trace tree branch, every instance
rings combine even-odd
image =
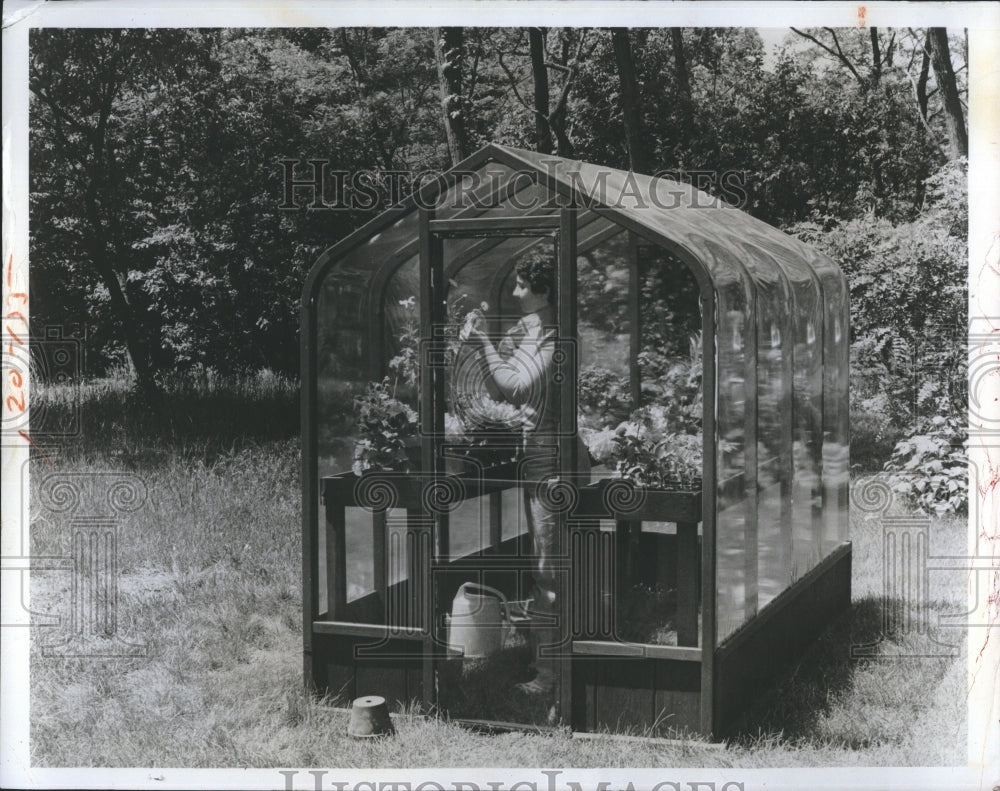
[[[534,113],[538,113],[521,95],[517,87],[517,79],[515,76],[503,61],[503,53],[499,52],[497,54],[499,64],[507,76],[515,96],[519,102],[523,106]]]
[[[860,75],[841,49],[835,33],[831,28],[824,28],[824,30],[830,31],[833,37],[837,49],[835,50],[815,37],[796,28],[792,27],[791,30],[797,34],[813,42],[818,46],[829,54],[841,61],[850,71],[862,86],[866,84],[864,79]]]

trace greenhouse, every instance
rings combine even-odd
[[[848,532],[848,291],[837,264],[802,242],[689,185],[493,144],[484,148],[323,253],[307,277],[302,302],[304,673],[309,687],[344,701],[366,694],[488,728],[569,726],[575,731],[635,729],[720,736],[736,727],[745,706],[795,660],[850,601],[850,547]],[[505,387],[501,375],[525,329],[524,277],[551,269],[551,288],[526,288],[549,299],[538,311],[544,368],[525,391]],[[553,514],[555,550],[539,554],[539,513]],[[552,693],[530,688],[532,668],[555,669]],[[551,589],[551,611],[541,607],[538,591]],[[552,584],[538,587],[542,568]]]

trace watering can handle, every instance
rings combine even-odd
[[[497,589],[483,584],[469,581],[462,584],[458,593],[465,591],[475,592],[470,589],[476,589],[497,596],[500,600],[502,607],[506,610],[507,604],[507,600],[504,594]]]

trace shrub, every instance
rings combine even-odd
[[[606,368],[592,364],[583,368],[578,379],[578,405],[584,417],[584,422],[593,423],[598,427],[615,426],[627,417],[631,408],[631,394],[628,379]]]
[[[353,470],[357,476],[370,469],[382,470],[405,469],[409,460],[405,449],[416,436],[417,424],[417,413],[395,397],[387,377],[380,382],[370,382],[364,394],[355,399],[359,423],[359,438],[355,445],[353,457]]]
[[[613,455],[617,462],[616,469],[622,476],[639,486],[662,488],[695,488],[700,480],[702,468],[702,440],[700,436],[673,430],[666,410],[658,405],[636,410],[627,421],[619,426],[613,441],[615,445]]]
[[[968,506],[968,464],[965,448],[967,430],[964,418],[938,415],[930,419],[925,431],[899,441],[884,468],[890,472],[893,489],[923,511],[939,515],[966,513]]]
[[[891,425],[883,416],[887,410],[880,409],[875,410],[861,409],[852,409],[850,416],[850,455],[852,468],[862,472],[874,472],[882,470],[885,464],[889,459],[897,443],[904,435],[903,431]]]
[[[837,224],[801,223],[790,230],[837,261],[847,276],[851,302],[851,409],[867,418],[852,425],[852,457],[863,466],[883,461],[886,443],[905,436],[911,444],[893,454],[897,464],[910,462],[929,437],[941,437],[940,424],[932,423],[932,417],[942,416],[945,425],[964,425],[967,406],[966,346],[967,326],[967,201],[965,161],[951,162],[925,181],[925,205],[914,221],[897,224],[871,216]]]

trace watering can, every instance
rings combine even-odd
[[[502,592],[489,586],[473,582],[465,582],[458,590],[453,601],[451,614],[445,616],[448,649],[461,652],[465,658],[484,658],[499,651],[510,628],[507,599]]]

